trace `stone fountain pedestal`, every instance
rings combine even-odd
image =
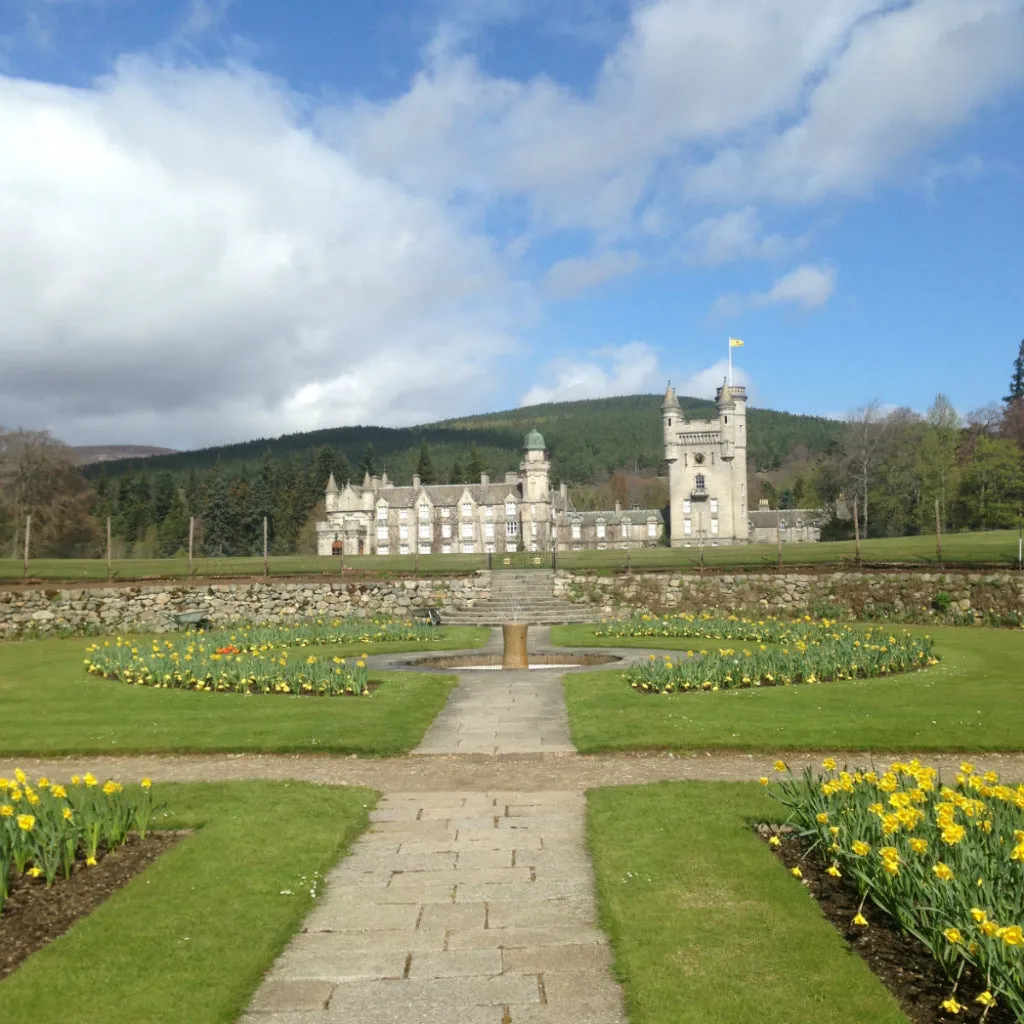
[[[527,640],[528,623],[507,623],[502,625],[503,643],[502,670],[528,669]]]

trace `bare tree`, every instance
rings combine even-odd
[[[860,522],[864,537],[868,535],[869,512],[869,490],[876,458],[885,431],[886,421],[880,402],[876,398],[850,415],[846,443],[851,473],[861,499]]]

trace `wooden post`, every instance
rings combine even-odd
[[[781,509],[776,509],[777,515],[777,564],[780,569],[783,564],[783,554],[781,528]]]
[[[109,515],[106,520],[106,547],[107,577],[108,581],[112,579],[112,551],[111,528],[111,518]]]
[[[264,572],[265,577],[269,577],[268,550],[268,518],[265,514],[263,518],[263,550]]]
[[[30,540],[31,514],[26,515],[26,521],[24,543],[24,555],[23,572],[24,578],[28,579],[29,563]]]
[[[941,568],[943,562],[941,532],[940,503],[938,498],[935,498],[936,543],[938,564]]]
[[[703,521],[703,517],[702,513],[698,513],[698,527],[699,549],[699,571],[702,575],[704,564],[704,542]]]
[[[861,553],[859,529],[858,506],[858,500],[856,495],[853,500],[853,517],[855,533],[855,562],[858,567],[861,563]]]
[[[194,531],[194,516],[190,516],[189,524],[188,547],[188,575],[191,579],[193,572],[193,553]]]

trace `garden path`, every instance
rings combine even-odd
[[[582,792],[446,792],[384,795],[368,830],[327,877],[325,895],[265,979],[241,1024],[323,1024],[358,1021],[362,1024],[419,1024],[457,1021],[474,1024],[625,1024],[621,993],[609,970],[611,959],[607,939],[598,927],[593,878],[585,843],[585,801]]]

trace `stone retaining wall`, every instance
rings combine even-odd
[[[560,571],[554,574],[554,597],[594,606],[595,617],[638,610],[699,612],[713,608],[748,614],[827,615],[845,618],[1004,624],[1024,623],[1024,576],[1018,573],[894,573],[842,572],[811,574],[743,574],[739,575],[651,573],[606,576]],[[437,607],[442,611],[465,610],[491,597],[491,572],[483,571],[464,577],[353,583],[266,581],[181,585],[115,586],[92,588],[24,588],[0,591],[0,638],[73,632],[167,631],[177,628],[173,614],[201,608],[215,625],[244,621],[273,623],[307,617],[413,613],[416,608]]]
[[[608,576],[560,571],[555,578],[555,594],[575,602],[592,604],[604,614],[615,614],[629,608],[696,613],[713,607],[743,614],[781,614],[906,621],[937,621],[961,624],[974,621],[1007,624],[1024,622],[1024,574],[1005,572],[981,573],[863,572],[706,575],[660,573]]]
[[[263,581],[182,585],[115,586],[94,588],[29,588],[0,592],[0,638],[9,638],[27,633],[47,635],[65,632],[116,632],[129,631],[164,632],[179,628],[172,615],[189,610],[202,610],[215,625],[242,621],[272,623],[308,617],[366,616],[380,613],[396,615],[411,614],[416,608],[464,609],[490,597],[490,571],[467,577],[351,583]]]

